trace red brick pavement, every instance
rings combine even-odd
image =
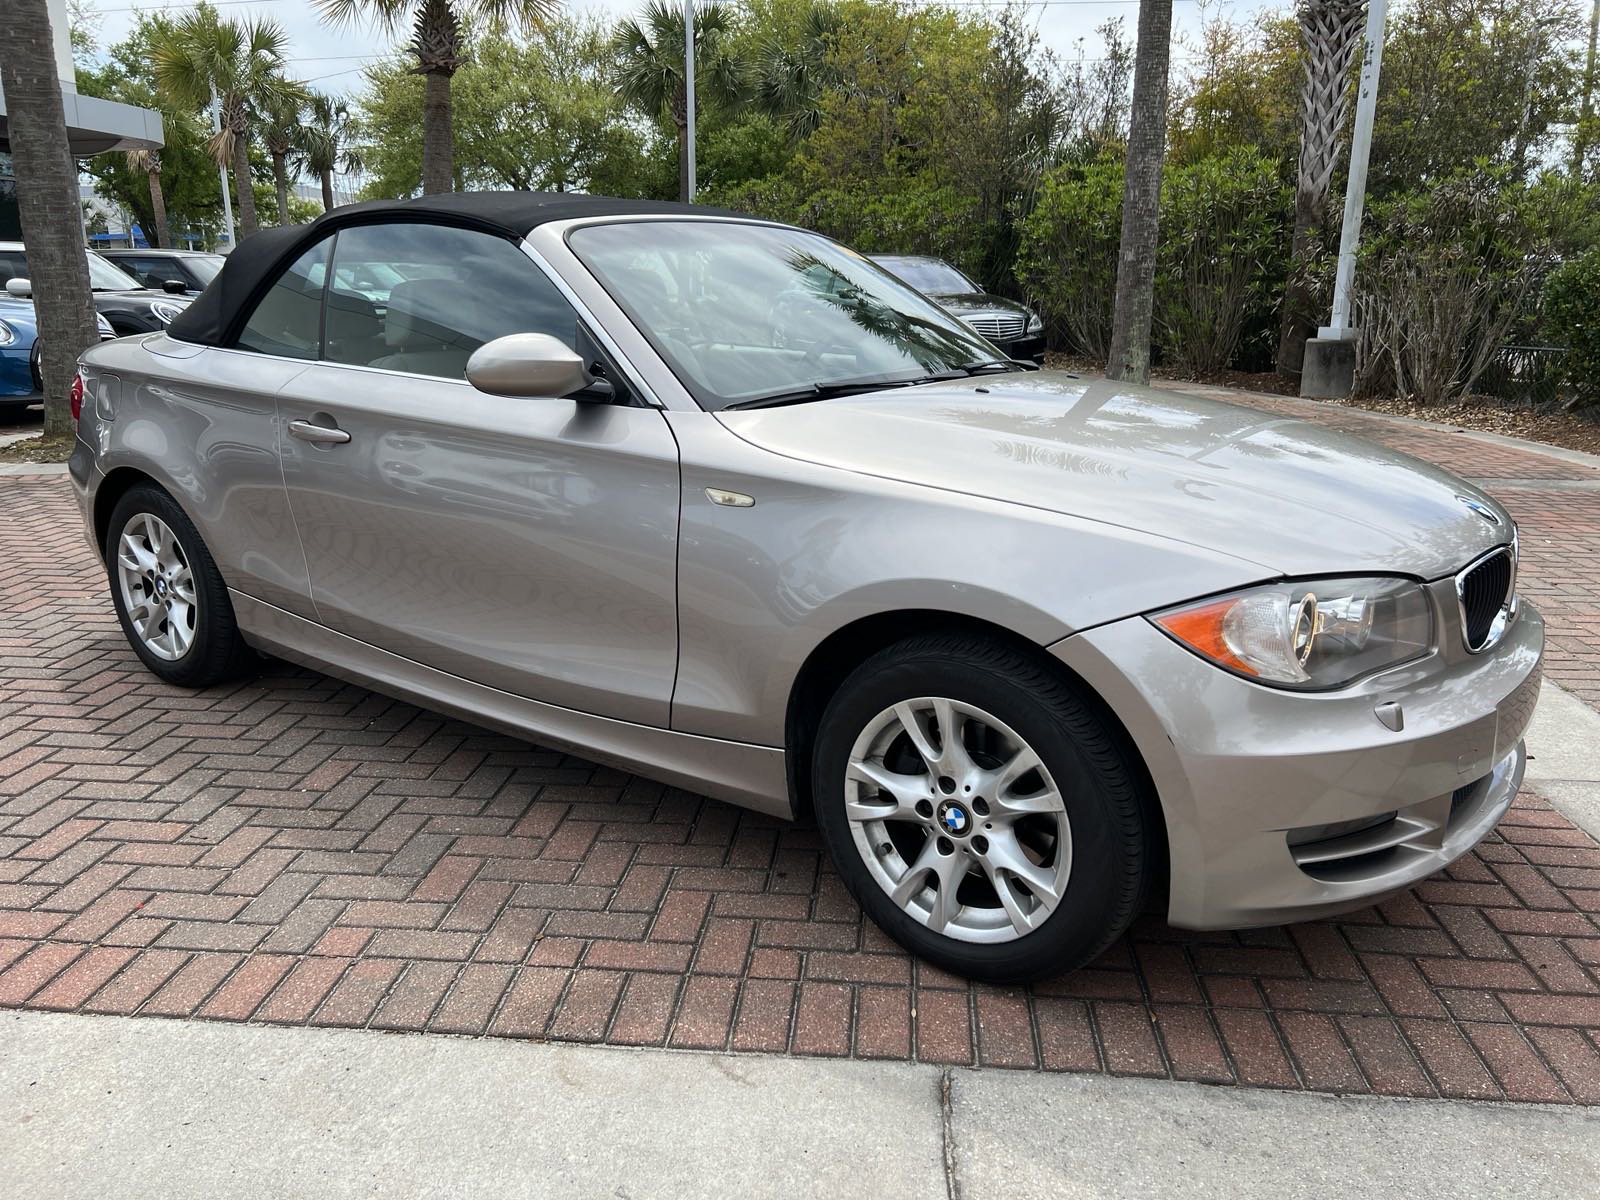
[[[1151,917],[1092,967],[1025,990],[972,986],[908,959],[864,921],[820,855],[816,834],[493,734],[279,663],[246,683],[191,694],[156,683],[123,644],[61,478],[0,480],[9,520],[0,532],[0,584],[11,619],[0,644],[0,1006],[459,1033],[1084,1071],[1344,1092],[1600,1103],[1600,847],[1537,799],[1525,797],[1479,851],[1395,901],[1338,920],[1233,934],[1184,934]],[[1552,616],[1552,674],[1595,701],[1600,493],[1545,487],[1505,493],[1529,540],[1525,585]],[[1541,456],[1494,451],[1503,479],[1582,479],[1582,471]]]

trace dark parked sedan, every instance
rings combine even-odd
[[[981,286],[948,262],[932,256],[872,256],[876,263],[914,288],[937,301],[941,306],[1014,358],[1042,362],[1045,346],[1042,321],[1039,316],[1018,302],[986,292]]]
[[[135,278],[142,286],[158,291],[167,291],[179,294],[198,294],[216,276],[225,260],[222,255],[201,251],[147,248],[143,249],[108,249],[98,253]]]
[[[164,329],[190,302],[191,296],[147,289],[131,276],[93,251],[86,251],[91,288],[96,309],[119,337]],[[29,298],[32,294],[26,250],[22,242],[0,242],[0,280],[13,298]]]

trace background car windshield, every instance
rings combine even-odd
[[[702,406],[713,410],[766,397],[852,383],[909,381],[998,357],[999,352],[971,330],[855,252],[822,237],[797,230],[724,221],[636,221],[582,227],[569,234],[570,245],[636,323]]]
[[[938,260],[910,258],[881,259],[884,267],[902,280],[918,290],[928,294],[947,295],[978,293],[983,290],[953,266]]]
[[[87,256],[91,288],[96,291],[141,289],[142,285],[130,275],[96,253],[90,251]]]

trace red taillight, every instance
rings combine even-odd
[[[80,422],[84,391],[84,381],[81,372],[75,374],[70,387],[70,407],[72,418],[75,423]]]

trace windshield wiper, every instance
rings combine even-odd
[[[963,375],[970,376],[990,372],[1000,373],[1020,370],[1026,371],[1039,369],[1037,364],[1009,358],[997,358],[999,359],[978,360],[964,364],[960,369]]]
[[[893,388],[903,387],[928,381],[928,376],[910,379],[872,380],[857,380],[828,383],[816,382],[801,388],[764,395],[724,406],[725,410],[743,410],[782,406],[859,394]]]

